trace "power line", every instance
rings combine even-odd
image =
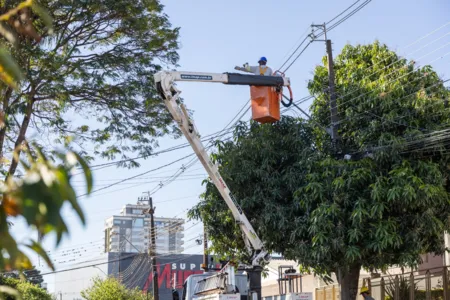
[[[283,72],[284,73],[291,67],[304,52],[311,44],[312,43],[310,40],[302,50],[295,58],[286,68]]]
[[[281,61],[284,61],[283,65],[278,68],[277,69],[277,70],[281,70],[284,65],[286,64],[289,59],[290,58],[286,59],[286,58],[292,51],[294,52],[293,54],[292,52],[291,57],[296,52],[294,51],[293,51],[295,47],[296,48],[295,44],[296,46],[299,43],[303,36],[309,37],[308,36],[307,32],[310,30],[310,26],[307,26],[304,32],[300,35],[299,39],[295,42],[291,49],[286,53]]]
[[[327,31],[331,31],[332,30],[344,22],[352,16],[358,12],[373,0],[369,0],[367,1],[366,1],[339,21],[327,28]],[[321,36],[322,36],[322,34],[318,35]]]
[[[309,37],[309,35],[307,35],[302,41],[299,45],[291,54],[285,61],[278,69],[281,70],[287,63],[295,54],[302,45],[306,42]],[[296,58],[294,61],[301,55],[310,43],[309,43]],[[288,68],[293,64],[291,63],[283,72],[285,73]]]
[[[337,21],[328,28],[328,31],[330,31],[338,26],[355,14],[372,1],[370,0],[366,0],[359,6]],[[315,32],[320,29],[315,29],[310,34],[305,37],[299,45],[285,61],[279,69],[280,69],[287,64],[289,60],[290,60],[306,41],[310,36],[314,39],[321,36],[325,34],[325,31],[323,31],[317,35],[315,35]],[[334,21],[344,14],[354,6],[362,0],[358,0],[351,5],[343,11],[326,23],[327,25]],[[283,72],[284,73],[291,67],[304,52],[313,41],[309,41],[308,43],[288,66]]]
[[[417,69],[412,70],[407,73],[400,76],[392,79],[381,85],[369,91],[359,95],[344,102],[338,104],[337,107],[339,108],[348,103],[353,102],[357,99],[358,99],[366,95],[372,94],[374,90],[377,90],[382,87],[387,85],[387,84],[391,83],[417,71],[419,68],[418,66]],[[431,63],[443,58],[450,54],[450,51],[445,54],[446,55],[441,56],[434,60],[429,63]],[[427,76],[426,72],[425,74],[413,80],[412,82],[418,79],[419,79],[423,78]],[[338,115],[345,113],[345,111],[340,111],[342,112],[338,112]],[[338,97],[338,99],[342,99],[342,97]],[[390,91],[390,92],[395,91],[395,89]]]
[[[420,66],[417,66],[407,73],[397,77],[395,77],[390,80],[386,82],[381,86],[378,86],[378,87],[374,89],[377,89],[404,77],[418,70],[419,70]],[[372,89],[371,91],[361,94],[342,103],[338,103],[337,106],[338,108],[343,105],[349,102],[351,102],[359,98],[372,92],[374,91]],[[381,80],[390,75],[395,73],[403,68],[403,66],[402,66],[395,69],[391,72],[386,75],[382,78],[379,78],[368,83],[373,83]],[[419,58],[420,59],[429,55],[449,45],[450,45],[450,41],[448,43],[424,55]],[[342,99],[348,95],[349,95],[357,91],[362,89],[362,87],[358,88],[357,88],[346,94],[338,97],[337,100]],[[436,61],[445,57],[450,54],[450,52],[448,52],[444,54],[444,55],[437,58],[428,63],[429,64],[430,64]],[[424,74],[422,77],[425,76]],[[338,114],[340,114],[339,111]],[[375,74],[370,74],[373,75]]]
[[[92,194],[99,191],[104,190],[111,187],[116,185],[116,184],[120,183],[145,175],[154,171],[159,170],[163,168],[174,164],[185,159],[194,155],[194,153],[192,153],[181,158],[161,166],[144,172],[137,175],[132,176],[121,180],[111,184],[105,187],[100,188],[96,190],[91,191],[90,195],[91,194]],[[87,193],[85,194],[78,196],[81,197],[88,195]]]
[[[336,19],[342,15],[354,6],[362,0],[359,0],[355,2],[346,9],[332,19],[327,22],[326,21],[326,25],[327,25],[332,22]]]
[[[42,276],[54,274],[71,271],[88,268],[94,266],[109,264],[114,262],[118,262],[124,260],[140,255],[146,255],[148,254],[143,254],[135,253],[137,254],[126,255],[128,256],[124,257],[118,259],[105,262],[92,264],[84,266],[77,267],[61,270],[48,272],[39,274]],[[161,266],[174,263],[175,262],[180,261],[186,258],[186,257],[183,257],[183,258],[162,264],[160,264]],[[188,257],[193,256],[198,254],[190,254]],[[79,263],[83,263],[85,262],[81,262]]]

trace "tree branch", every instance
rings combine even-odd
[[[25,135],[28,128],[30,122],[30,118],[33,110],[33,99],[32,94],[29,98],[26,109],[25,113],[20,129],[19,134],[15,142],[14,149],[16,155],[13,156],[12,162],[8,171],[8,173],[6,177],[6,181],[10,176],[13,176],[17,168],[18,164],[18,158],[20,155],[21,151],[20,146],[25,139]]]

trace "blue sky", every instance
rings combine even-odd
[[[354,0],[333,1],[329,0],[303,1],[236,0],[220,1],[194,0],[190,1],[164,0],[165,10],[174,26],[180,27],[180,55],[179,70],[203,72],[233,72],[234,66],[248,62],[255,65],[260,56],[267,56],[269,65],[274,69],[278,68],[305,32],[309,33],[309,24],[326,22],[351,4]],[[446,0],[389,1],[385,0],[373,0],[366,7],[329,33],[328,37],[333,41],[334,56],[338,55],[344,44],[370,43],[377,39],[408,58],[415,59],[424,56],[418,63],[428,63],[435,60],[432,65],[445,78],[449,77],[450,56],[438,59],[450,51],[450,36],[442,37],[450,31],[448,26],[411,46],[406,46],[450,21],[450,2]],[[102,247],[104,219],[119,212],[120,208],[127,203],[135,203],[142,192],[153,189],[163,177],[173,175],[188,159],[136,180],[101,191],[81,200],[88,222],[84,228],[69,209],[65,211],[71,233],[60,246],[67,250],[85,248],[89,254],[77,257],[81,261],[97,257]],[[201,134],[205,135],[221,130],[249,100],[249,87],[202,83],[179,83],[187,108],[194,110],[194,119]],[[153,195],[157,215],[167,217],[185,217],[185,210],[198,203],[198,195],[202,192],[201,177],[206,173],[198,162],[186,171],[179,179],[164,187]],[[306,84],[325,52],[324,42],[314,42],[288,71],[291,81],[295,100],[308,95]],[[193,152],[189,147],[142,161],[139,169],[125,170],[112,167],[94,172],[97,187],[161,166]],[[195,225],[191,222],[186,225],[186,253],[201,253],[201,247],[195,245],[192,239],[202,232],[201,224]],[[187,142],[183,139],[163,138],[160,142],[161,149]],[[25,238],[28,234],[19,223],[14,230],[19,239]],[[417,50],[439,36],[443,39],[423,49]],[[45,244],[49,250],[53,250],[54,240],[49,238]],[[81,178],[77,176],[75,185],[82,188]],[[59,269],[71,267],[70,263],[60,264]],[[49,290],[57,279],[49,278]],[[55,258],[62,259],[61,252],[55,251]],[[306,110],[311,102],[302,104]],[[85,243],[94,242],[93,246]]]

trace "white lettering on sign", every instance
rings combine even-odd
[[[178,270],[178,269],[182,270],[186,270],[187,268],[186,263],[182,263],[176,264],[178,263],[172,263],[171,265],[171,269],[174,270]],[[195,263],[190,263],[189,265],[189,269],[191,270],[195,270],[197,266]]]

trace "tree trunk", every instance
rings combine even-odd
[[[340,285],[341,289],[341,300],[356,300],[356,298],[358,294],[358,285],[361,266],[361,265],[357,264],[359,265],[354,265],[350,267],[350,269],[346,273],[338,275],[338,281]]]
[[[14,156],[7,175],[5,180],[14,175],[15,172],[18,165],[18,156],[20,155],[21,151],[20,147],[22,143],[25,139],[26,132],[28,128],[31,117],[31,116],[33,109],[33,101],[34,100],[30,99],[27,104],[26,110],[20,129],[19,134],[16,140],[14,150],[17,154],[17,156]]]

